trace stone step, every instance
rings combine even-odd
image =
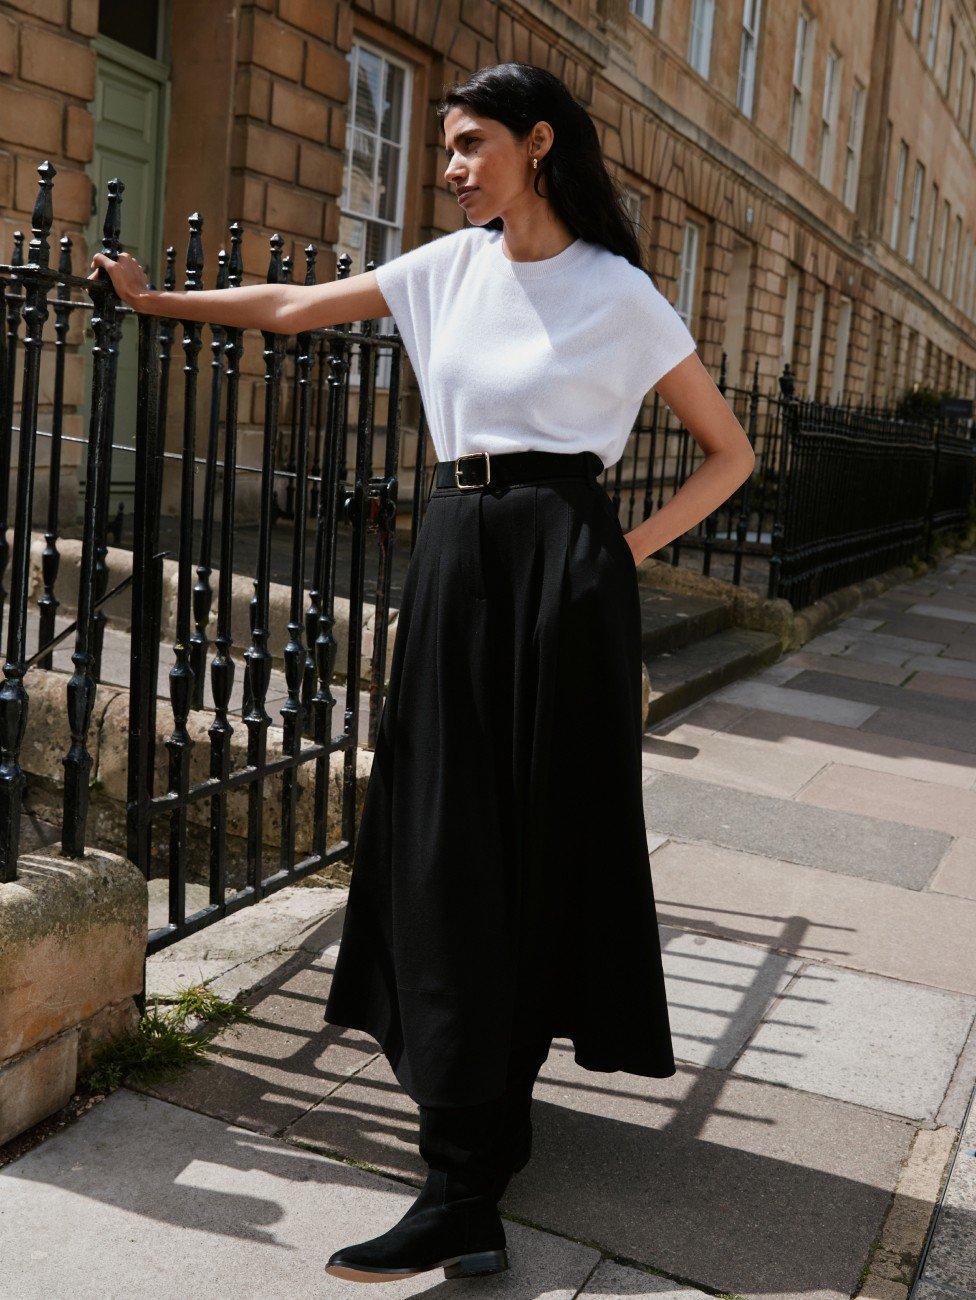
[[[675,651],[686,645],[710,636],[730,626],[731,614],[728,606],[720,600],[641,586],[642,641],[645,658],[655,654]]]
[[[665,651],[644,656],[651,684],[648,724],[655,723],[728,683],[739,679],[777,660],[781,651],[780,639],[774,634],[737,628],[727,628],[671,652]]]

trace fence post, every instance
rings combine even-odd
[[[92,759],[88,746],[88,733],[96,692],[98,638],[93,603],[104,588],[96,590],[97,568],[104,565],[104,534],[98,530],[102,520],[101,499],[107,496],[111,459],[111,446],[120,326],[118,318],[119,302],[108,276],[103,272],[87,286],[93,301],[92,329],[94,334],[92,396],[86,460],[86,479],[75,648],[71,658],[75,669],[67,685],[67,709],[72,742],[63,760],[65,771],[62,840],[63,851],[67,856],[83,857]],[[104,223],[102,252],[115,260],[119,254],[123,182],[117,178],[108,181],[108,201]]]
[[[6,345],[4,360],[4,392],[0,412],[0,633],[2,633],[4,613],[7,593],[3,582],[9,555],[7,535],[10,471],[17,350],[23,293],[21,287],[16,293],[11,292],[7,300]],[[24,234],[18,230],[13,234],[13,247],[10,266],[15,270],[23,266]],[[19,284],[18,277],[12,275],[11,286]]]
[[[24,293],[22,313],[25,326],[22,392],[7,650],[3,668],[4,680],[0,688],[0,881],[15,880],[19,852],[22,797],[26,779],[18,760],[26,727],[29,696],[23,684],[26,653],[26,629],[40,369],[44,325],[48,316],[47,296],[52,282],[49,273],[49,236],[53,220],[51,189],[56,170],[47,160],[38,167],[40,184],[32,215],[28,265],[24,271]]]

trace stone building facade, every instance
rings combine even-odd
[[[247,273],[262,276],[270,233],[280,231],[299,268],[306,242],[320,246],[319,276],[331,276],[339,251],[351,254],[355,271],[464,223],[444,180],[444,151],[433,106],[445,86],[482,65],[514,58],[544,65],[559,74],[591,113],[639,230],[655,280],[688,322],[714,375],[726,352],[729,384],[749,385],[755,365],[767,390],[789,360],[802,394],[883,404],[918,382],[972,396],[976,351],[972,337],[976,291],[976,179],[974,119],[976,0],[775,0],[328,0],[45,0],[0,0],[0,246],[6,255],[13,229],[28,221],[39,160],[57,164],[57,225],[77,239],[76,270],[84,265],[91,238],[92,184],[118,173],[127,181],[124,244],[155,266],[164,242],[185,248],[187,214],[202,211],[209,280],[230,219],[245,221]],[[260,373],[259,338],[248,357],[253,373]]]

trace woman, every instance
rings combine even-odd
[[[641,626],[637,565],[718,507],[748,477],[755,459],[747,437],[703,366],[686,325],[652,283],[604,162],[593,121],[556,76],[531,64],[509,63],[481,69],[437,106],[447,146],[444,177],[471,223],[350,279],[318,286],[258,285],[218,292],[155,293],[132,258],[95,258],[127,304],[158,315],[287,333],[393,314],[413,365],[438,458],[432,492],[405,579],[385,702],[357,842],[344,927],[324,1017],[374,1036],[420,1113],[420,1151],[430,1172],[416,1201],[388,1232],[333,1253],[327,1271],[353,1280],[378,1281],[442,1267],[449,1278],[506,1269],[505,1232],[496,1204],[510,1178],[530,1157],[532,1087],[554,1037],[570,1038],[580,1067],[663,1078],[675,1073],[641,795]],[[624,535],[597,473],[620,458],[644,395],[655,387],[707,454],[704,462],[665,506]]]

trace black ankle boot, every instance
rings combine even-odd
[[[496,1273],[508,1268],[504,1227],[493,1197],[464,1183],[454,1175],[431,1168],[422,1191],[400,1220],[383,1234],[333,1253],[326,1266],[326,1272],[349,1280],[371,1282],[409,1276],[443,1266],[445,1279]]]

